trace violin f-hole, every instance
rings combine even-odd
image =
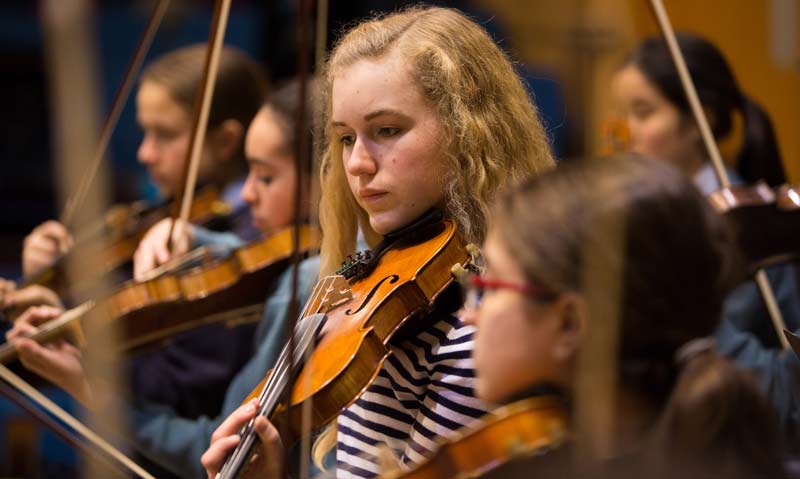
[[[366,306],[384,283],[388,280],[390,282],[387,284],[394,284],[399,280],[399,276],[396,274],[392,274],[381,279],[369,292],[365,298],[355,311],[351,309],[345,310],[345,315],[350,316],[357,314],[366,307]]]

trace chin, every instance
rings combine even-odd
[[[398,224],[400,221],[393,220],[391,216],[383,213],[378,213],[376,214],[370,214],[370,225],[375,232],[381,235],[385,235],[401,228],[405,224]]]
[[[411,223],[423,213],[416,214],[403,212],[396,212],[390,211],[388,212],[383,212],[369,213],[369,217],[370,225],[375,232],[382,235],[388,234],[403,228]]]

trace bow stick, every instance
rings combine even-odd
[[[67,225],[71,222],[75,213],[85,200],[88,190],[96,175],[107,150],[111,136],[118,122],[120,115],[133,87],[134,81],[140,71],[145,58],[151,46],[156,33],[159,28],[169,4],[169,0],[159,0],[153,11],[134,55],[123,78],[123,81],[116,94],[102,130],[98,146],[91,164],[82,177],[75,192],[66,202],[60,218],[62,224]]]
[[[12,386],[42,408],[66,424],[92,444],[110,456],[139,477],[147,479],[155,479],[154,477],[94,432],[34,388],[29,384],[6,367],[0,364],[0,378]]]
[[[708,121],[703,110],[695,87],[676,39],[675,34],[664,6],[662,0],[649,0],[666,41],[694,116],[699,127],[706,148],[710,157],[721,188],[725,189],[730,187],[730,180]],[[779,340],[784,349],[789,349],[789,343],[785,334],[786,326],[769,281],[763,268],[756,272],[755,279],[766,306]]]
[[[218,69],[220,56],[225,34],[231,4],[231,0],[216,0],[205,63],[201,86],[196,95],[193,118],[192,137],[183,171],[182,189],[176,197],[182,199],[174,202],[174,208],[181,208],[173,212],[173,216],[179,221],[172,221],[168,237],[169,239],[169,248],[174,241],[173,235],[178,235],[181,231],[176,229],[176,223],[184,224],[188,222],[196,184],[200,158],[202,153],[202,145],[206,135],[210,110]]]

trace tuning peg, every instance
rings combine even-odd
[[[470,273],[462,264],[456,263],[451,268],[451,272],[455,278],[459,283],[465,283],[466,279]]]

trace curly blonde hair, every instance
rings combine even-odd
[[[491,202],[500,189],[552,168],[554,164],[544,130],[536,110],[511,62],[484,29],[457,10],[444,8],[415,7],[363,22],[346,33],[332,51],[325,68],[325,148],[322,158],[321,177],[323,197],[320,209],[320,220],[323,231],[321,274],[330,274],[354,250],[359,224],[368,243],[375,245],[382,237],[370,227],[367,213],[358,205],[348,186],[343,165],[341,144],[333,139],[331,128],[331,95],[333,78],[361,59],[379,59],[397,51],[409,65],[416,85],[436,112],[443,128],[448,176],[445,180],[445,214],[456,220],[466,241],[478,243],[484,239]]]

